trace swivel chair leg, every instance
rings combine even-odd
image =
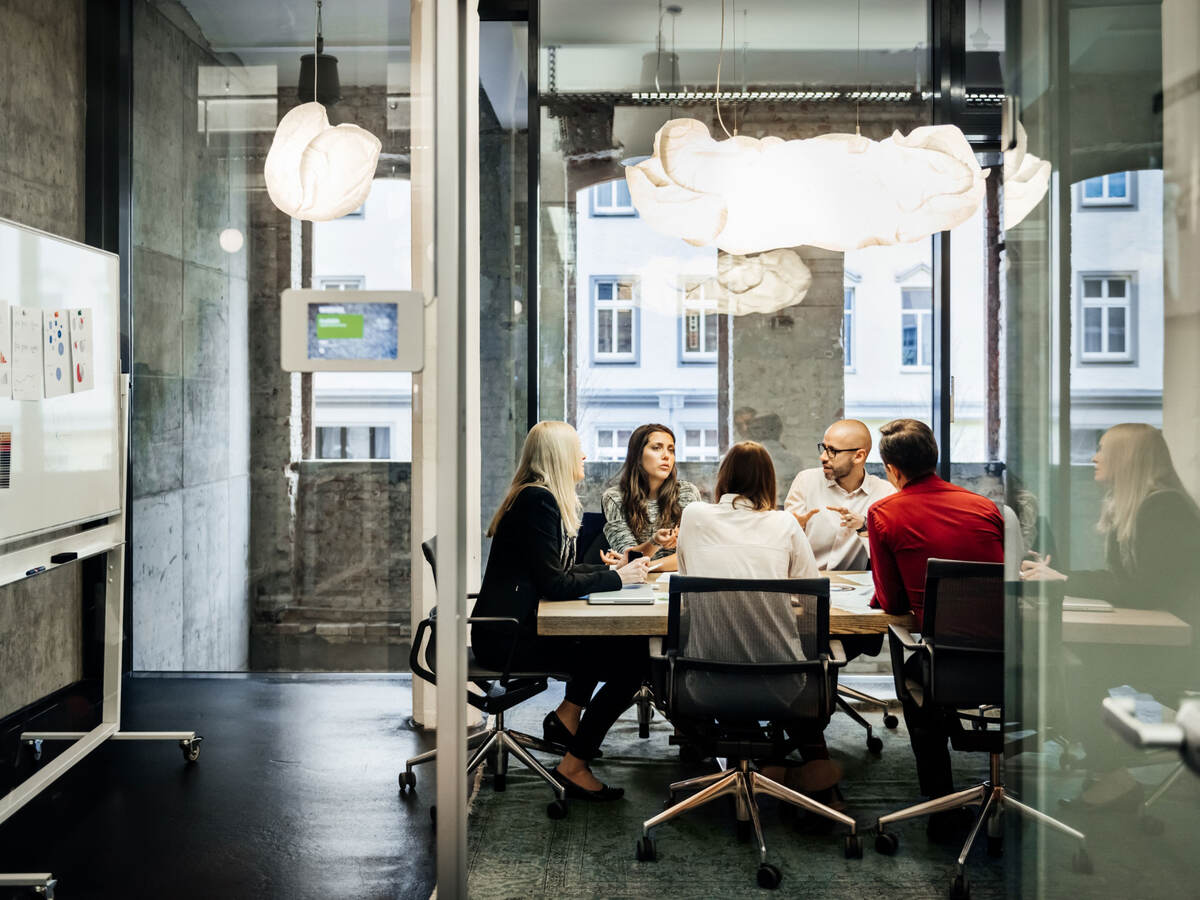
[[[840,687],[839,694],[836,698],[836,703],[839,708],[858,724],[865,729],[867,736],[866,742],[869,751],[876,754],[882,751],[882,740],[874,735],[872,725],[840,695]]]
[[[653,693],[648,685],[643,684],[634,696],[634,700],[637,707],[637,714],[639,734],[639,738],[648,739],[650,722],[653,716]]]
[[[1185,764],[1179,763],[1165,779],[1154,790],[1140,808],[1138,818],[1138,826],[1143,832],[1153,835],[1161,834],[1165,829],[1163,821],[1150,814],[1151,807],[1169,790],[1185,771]]]

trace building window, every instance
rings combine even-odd
[[[854,345],[854,325],[855,287],[844,287],[844,296],[843,327],[842,339],[844,354],[844,370],[853,371],[855,366]]]
[[[684,445],[677,458],[687,461],[716,461],[719,456],[717,441],[717,428],[684,428]]]
[[[902,293],[902,368],[909,370],[926,370],[930,368],[932,360],[932,292],[930,288],[903,288]]]
[[[321,290],[364,290],[365,276],[339,276],[337,277],[324,277],[318,278],[318,285]]]
[[[683,294],[680,322],[681,336],[681,363],[701,362],[710,363],[717,361],[718,315],[715,299],[709,296],[711,292],[711,278],[688,279]]]
[[[1128,206],[1133,204],[1134,172],[1117,172],[1083,180],[1080,190],[1080,201],[1082,206]]]
[[[628,277],[598,278],[593,280],[593,354],[595,362],[612,363],[637,363],[637,324],[635,290],[635,279]]]
[[[598,460],[624,460],[628,444],[634,428],[599,428],[596,432],[596,456]]]
[[[1082,283],[1080,343],[1082,362],[1128,361],[1132,359],[1131,322],[1131,279],[1127,276],[1083,276]]]
[[[627,183],[623,177],[615,180],[595,185],[591,188],[591,215],[596,216],[636,216],[636,211],[632,203]]]
[[[391,443],[390,426],[317,426],[316,431],[316,457],[322,459],[341,459],[350,460],[373,459],[391,459]]]

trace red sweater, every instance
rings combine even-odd
[[[912,610],[919,630],[923,624],[924,587],[927,560],[933,558],[985,562],[1003,562],[1004,517],[991,500],[929,474],[907,484],[899,492],[876,501],[868,510],[868,529],[875,593],[873,604],[894,615]]]

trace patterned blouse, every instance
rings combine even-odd
[[[611,487],[602,494],[602,506],[606,519],[604,533],[611,549],[619,553],[650,540],[658,528],[659,512],[657,499],[646,500],[646,510],[648,525],[644,531],[635,536],[625,518],[620,487]],[[681,510],[689,505],[702,499],[699,491],[692,483],[682,480],[678,482],[679,496],[679,503]],[[653,558],[659,558],[670,554],[675,551],[661,548]]]

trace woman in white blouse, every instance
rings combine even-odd
[[[775,467],[767,450],[758,442],[746,441],[732,445],[722,461],[716,480],[717,503],[692,503],[682,513],[677,542],[679,571],[686,576],[755,579],[820,578],[817,563],[805,532],[791,513],[775,509],[776,493]],[[840,768],[830,762],[822,732],[814,727],[788,727],[789,736],[796,740],[805,763],[797,778],[789,779],[793,785],[826,803],[836,803],[836,785],[840,778]],[[780,640],[793,647],[797,658],[803,658],[793,613],[788,612],[788,620],[777,622]],[[712,609],[723,630],[737,630],[740,617],[737,609]],[[766,774],[782,779],[783,773],[778,770]]]
[[[721,463],[716,482],[717,503],[692,503],[682,513],[677,541],[680,573],[694,576],[765,579],[820,578],[815,557],[804,531],[792,514],[775,508],[776,488],[774,465],[767,450],[757,442],[747,441],[732,445]]]

